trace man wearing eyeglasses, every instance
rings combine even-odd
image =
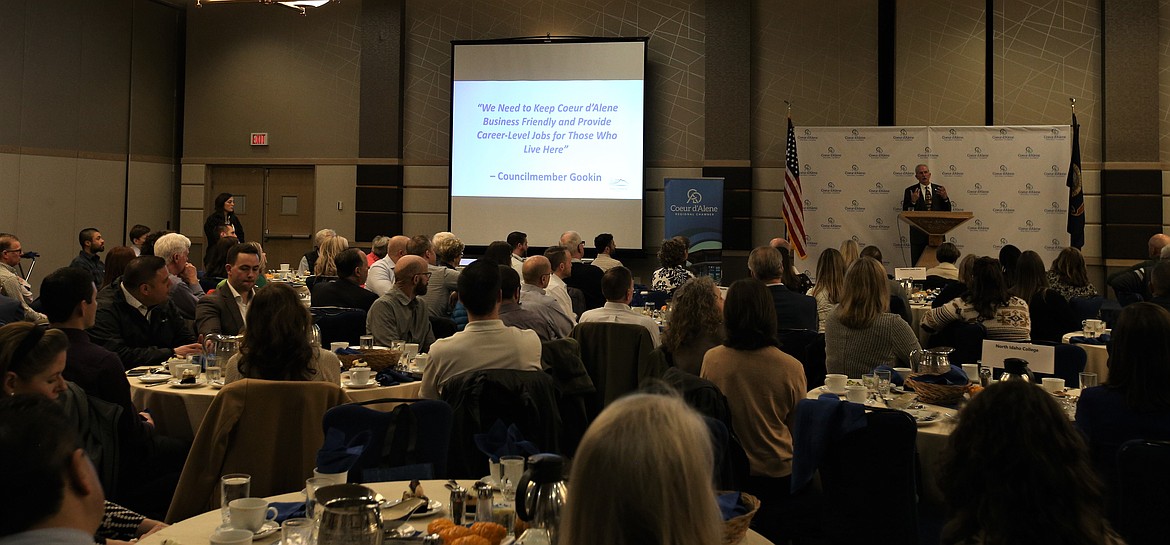
[[[20,302],[24,312],[24,320],[39,323],[47,323],[47,318],[42,314],[32,309],[33,297],[31,287],[22,277],[18,268],[23,251],[20,241],[14,234],[0,233],[0,293]]]
[[[430,321],[426,303],[421,297],[427,293],[427,285],[431,275],[425,259],[415,255],[403,255],[395,262],[394,283],[390,291],[374,302],[367,315],[366,329],[368,334],[372,335],[376,344],[389,347],[391,342],[396,340],[419,344],[419,352],[426,352],[435,340]]]

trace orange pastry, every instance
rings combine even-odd
[[[448,545],[491,545],[489,541],[485,538],[477,535],[470,535],[460,538],[458,538],[453,541],[448,543]]]
[[[489,541],[491,545],[499,545],[506,535],[507,531],[505,527],[499,524],[492,522],[477,522],[472,525],[470,529],[476,535],[483,537]]]
[[[454,526],[454,523],[452,519],[439,518],[433,521],[427,526],[427,534],[435,534],[445,528]]]
[[[442,529],[437,532],[441,539],[448,545],[453,545],[453,543],[456,539],[472,535],[472,531],[467,527],[452,525]]]

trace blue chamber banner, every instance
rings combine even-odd
[[[708,250],[721,250],[723,246],[723,198],[724,178],[664,178],[664,232],[666,239],[681,235],[688,238],[691,245],[689,251],[693,253]]]

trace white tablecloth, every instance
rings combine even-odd
[[[220,511],[212,511],[175,524],[139,541],[139,545],[162,545],[166,539],[177,545],[209,545],[209,536],[221,523]],[[430,497],[443,503],[443,508],[438,516],[447,516],[448,495],[442,480],[423,481],[423,488]],[[370,483],[366,485],[387,498],[401,497],[402,492],[407,488],[407,481],[396,482]],[[769,541],[750,529],[741,544],[746,545],[772,545]],[[304,500],[304,494],[299,492],[269,497],[270,501],[288,502]],[[417,518],[406,523],[420,530],[425,531],[426,526],[435,516]],[[277,542],[280,538],[279,531],[272,535],[254,542],[259,545],[269,545]],[[471,490],[472,481],[460,481],[461,485]]]
[[[1098,384],[1104,384],[1108,380],[1108,354],[1106,345],[1101,345],[1082,343],[1075,344],[1085,350],[1087,357],[1085,371],[1096,373],[1098,377]],[[1080,336],[1084,334],[1079,331],[1065,334],[1062,338],[1062,342],[1066,344],[1071,344],[1070,339],[1075,336]],[[1070,384],[1069,387],[1073,387],[1080,386]]]

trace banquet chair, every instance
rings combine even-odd
[[[344,433],[344,444],[349,445],[363,432],[369,433],[362,453],[349,469],[350,482],[376,482],[418,479],[423,480],[445,477],[452,419],[452,408],[445,402],[434,400],[383,398],[339,405],[325,412],[321,426],[327,437],[331,428]],[[385,403],[400,403],[391,410],[383,411],[370,407]]]
[[[314,307],[310,309],[314,324],[320,328],[321,336],[321,346],[327,347],[333,342],[346,342],[355,347],[359,345],[361,336],[366,333],[366,318],[367,314],[366,310],[338,307]]]
[[[948,325],[939,331],[932,334],[928,343],[928,348],[941,347],[945,346],[955,349],[949,356],[950,363],[954,364],[975,363],[982,358],[982,343],[986,336],[986,329],[982,324],[978,323],[955,322]]]
[[[487,454],[480,451],[475,442],[475,435],[487,433],[498,420],[506,426],[515,425],[525,441],[531,442],[539,452],[563,454],[560,443],[562,421],[558,409],[559,393],[556,389],[553,378],[543,371],[528,371],[508,369],[487,369],[456,375],[441,386],[440,397],[452,407],[453,416],[448,453],[448,478],[481,478],[488,471]]]
[[[1052,346],[1055,350],[1055,368],[1053,374],[1035,373],[1037,378],[1052,377],[1064,379],[1066,386],[1073,388],[1078,387],[1079,381],[1079,374],[1084,371],[1087,363],[1087,354],[1083,348],[1079,346],[1048,341],[1032,341],[1033,345]]]
[[[649,333],[642,325],[616,323],[589,322],[576,325],[571,333],[571,337],[580,343],[582,361],[597,391],[587,405],[590,417],[596,417],[605,406],[622,395],[638,389],[640,381],[647,376],[654,376],[659,371],[656,366],[652,366],[649,356],[654,347]]]
[[[1170,512],[1170,473],[1166,469],[1170,464],[1170,442],[1139,440],[1124,442],[1117,454],[1117,475],[1112,492],[1116,506],[1113,523],[1115,528],[1129,545],[1161,544],[1166,542],[1170,526],[1166,521],[1166,513]]]
[[[317,381],[272,381],[256,379],[243,379],[226,385],[215,397],[201,423],[184,467],[166,518],[167,522],[182,520],[219,507],[218,478],[229,473],[245,473],[251,476],[251,496],[261,497],[300,490],[315,466],[316,454],[324,439],[321,423],[326,410],[348,401],[339,385]]]
[[[1104,302],[1105,298],[1100,295],[1095,297],[1074,297],[1068,300],[1077,320],[1092,319],[1097,318]]]
[[[877,534],[883,543],[918,544],[918,475],[916,445],[917,429],[913,417],[901,411],[879,409],[866,413],[867,426],[846,434],[838,441],[828,446],[819,468],[824,499],[824,531],[830,542],[840,544],[872,543]],[[882,528],[876,535],[874,528]]]
[[[586,370],[581,357],[580,344],[571,337],[542,342],[541,362],[545,372],[553,378],[553,383],[559,394],[558,406],[562,424],[560,441],[565,454],[571,458],[590,423],[586,401],[593,399],[596,389]]]
[[[812,330],[790,329],[780,329],[777,337],[781,344],[781,350],[796,358],[804,368],[807,386],[810,390],[823,385],[826,372],[825,365],[825,345],[824,334]]]

